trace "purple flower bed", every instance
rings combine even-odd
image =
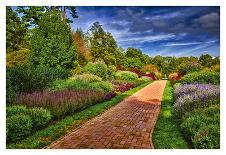
[[[16,102],[17,103],[25,105],[29,107],[42,107],[47,109],[50,110],[54,117],[58,118],[65,115],[85,108],[96,103],[103,101],[105,98],[105,94],[103,93],[91,90],[75,90],[65,89],[67,90],[57,91],[53,92],[45,90],[46,91],[38,91],[30,94],[28,93],[23,93],[18,96]]]
[[[175,99],[174,105],[174,109],[178,115],[182,115],[187,112],[200,107],[206,107],[210,105],[219,104],[220,102],[220,88],[218,85],[204,84],[184,84],[186,85],[177,86],[174,91],[174,101]]]
[[[110,92],[112,93],[108,93],[105,97],[105,100],[109,100],[116,96],[116,93],[114,92]]]

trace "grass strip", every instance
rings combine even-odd
[[[159,114],[158,118],[153,134],[153,139],[154,147],[157,149],[185,149],[189,148],[187,143],[182,134],[179,124],[179,120],[175,118],[175,116],[173,114],[173,105],[174,101],[173,96],[173,88],[170,83],[168,80],[164,91],[163,98],[161,105],[161,110]]]
[[[68,116],[52,125],[50,125],[46,128],[38,131],[33,135],[28,137],[21,141],[20,142],[7,144],[7,149],[35,149],[42,148],[50,144],[54,141],[65,135],[69,133],[74,129],[81,126],[83,124],[92,118],[93,118],[99,115],[113,106],[120,102],[127,97],[133,94],[144,87],[151,83],[147,82],[137,87],[118,95],[110,100],[92,106],[80,112],[75,113],[72,115]]]

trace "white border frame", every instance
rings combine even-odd
[[[201,154],[211,154],[213,153],[220,154],[226,151],[224,147],[226,145],[224,141],[225,139],[226,122],[225,117],[225,96],[225,89],[226,84],[225,80],[225,70],[224,66],[226,66],[225,58],[226,46],[225,38],[226,36],[226,7],[224,4],[224,0],[60,0],[1,0],[0,5],[0,18],[1,22],[0,27],[0,35],[1,33],[0,42],[0,88],[1,86],[0,93],[1,102],[0,115],[0,119],[1,127],[0,125],[1,149],[1,153],[8,154],[20,153],[24,155],[36,154],[40,153],[49,154],[69,154],[67,153],[76,154],[80,154],[84,153],[91,154],[107,154],[123,153],[134,154],[138,153],[147,154],[166,154],[171,155],[180,154],[189,155],[194,153]],[[30,6],[34,5],[38,6],[47,5],[62,5],[67,6],[71,5],[78,6],[220,6],[220,12],[221,10],[220,19],[220,24],[221,28],[220,33],[220,42],[221,70],[221,149],[217,150],[180,150],[176,149],[172,150],[130,150],[132,149],[124,150],[103,150],[105,149],[93,151],[89,149],[83,150],[84,149],[76,150],[45,150],[41,149],[29,150],[30,149],[22,150],[24,149],[16,150],[5,150],[5,138],[6,140],[5,131],[5,101],[6,97],[5,95],[6,91],[5,89],[6,85],[5,74],[5,70],[6,48],[5,44],[6,36],[5,30],[6,30],[5,20],[6,16],[5,10],[5,6],[24,6]]]

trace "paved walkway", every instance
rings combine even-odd
[[[51,144],[48,148],[85,148],[153,148],[151,137],[160,109],[162,96],[165,87],[166,81],[156,81],[150,84],[126,99],[110,109],[101,115],[93,119],[86,123],[80,128]]]

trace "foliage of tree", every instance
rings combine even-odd
[[[75,6],[18,6],[17,9],[18,13],[21,13],[22,15],[22,20],[27,23],[26,24],[27,27],[37,25],[41,17],[46,11],[57,10],[61,12],[61,15],[67,22],[72,23],[73,21],[69,18],[66,15],[67,11],[69,12],[72,18],[78,18],[78,14]]]
[[[81,29],[77,29],[75,33],[73,33],[73,38],[75,45],[76,43],[78,57],[78,61],[81,66],[82,66],[86,65],[91,58],[91,54],[89,49],[86,45],[86,43],[84,39],[84,35],[82,30]]]
[[[34,32],[31,38],[31,50],[30,59],[33,65],[36,66],[41,66],[59,68],[70,69],[76,66],[77,61],[76,52],[75,54],[76,47],[73,41],[71,31],[69,26],[66,21],[62,19],[61,14],[59,11],[54,10],[52,11],[48,11],[44,14],[41,17],[38,23],[38,25],[34,30]]]
[[[148,63],[149,63],[149,56],[142,53],[143,52],[139,49],[134,48],[130,47],[129,47],[126,52],[125,55],[127,58],[136,58],[133,60],[137,60],[139,61],[138,63],[142,62],[141,63],[141,65],[137,68],[140,68],[144,65]],[[130,61],[133,59],[127,59]],[[135,67],[134,65],[133,67]]]
[[[19,50],[21,48],[25,46],[25,38],[27,30],[24,24],[20,19],[18,16],[18,15],[11,7],[7,6],[6,9],[6,49],[7,53],[8,53]]]
[[[188,74],[189,73],[200,71],[202,69],[202,65],[198,64],[200,63],[194,62],[188,62],[180,64],[177,68],[178,73],[183,76],[184,75]]]
[[[204,54],[199,57],[199,62],[202,66],[207,67],[211,67],[212,63],[212,58],[213,60],[212,56],[211,56],[208,54]]]
[[[28,65],[29,61],[28,59],[29,51],[28,49],[20,49],[20,50],[9,53],[6,56],[6,66],[9,67],[14,67],[20,65]]]
[[[99,22],[95,22],[92,26],[90,30],[89,38],[90,44],[91,53],[95,62],[96,61],[102,60],[108,65],[115,65],[116,58],[115,60],[115,58],[118,53],[117,46],[117,44],[111,33],[107,32],[106,33]]]
[[[123,65],[127,68],[132,68],[130,67],[141,69],[143,64],[142,63],[140,59],[135,57],[136,58],[128,57],[124,63]]]

